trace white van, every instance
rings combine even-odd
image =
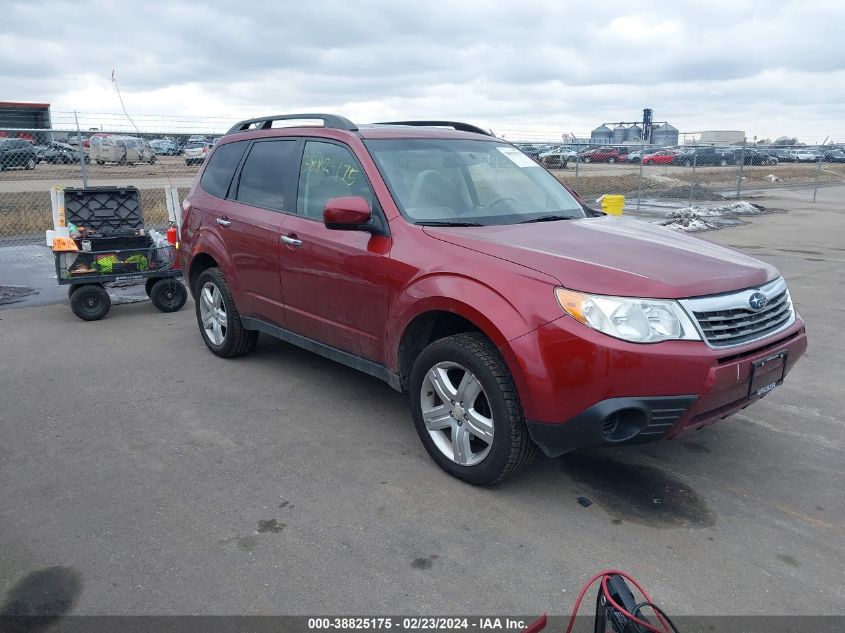
[[[154,150],[142,138],[122,136],[95,136],[90,138],[89,154],[90,160],[102,166],[105,162],[122,164],[147,163],[151,164],[155,163],[156,157]]]

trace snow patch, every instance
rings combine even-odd
[[[739,216],[759,215],[767,212],[765,208],[743,201],[739,201],[729,204],[705,207],[699,206],[684,207],[667,211],[665,221],[660,222],[661,225],[671,229],[687,232],[697,232],[715,229],[738,222],[730,220]]]

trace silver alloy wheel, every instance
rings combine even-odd
[[[219,346],[225,341],[227,330],[227,314],[220,289],[213,282],[206,282],[203,286],[200,293],[200,315],[203,328],[207,337],[214,345]]]
[[[422,383],[420,398],[423,421],[437,448],[449,459],[462,466],[475,466],[487,457],[493,442],[494,426],[489,400],[478,379],[472,372],[455,362],[444,361],[437,364],[428,371]]]

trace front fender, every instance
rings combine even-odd
[[[413,280],[396,295],[391,306],[387,348],[393,352],[390,357],[391,369],[397,371],[399,367],[399,346],[405,330],[416,317],[427,312],[442,311],[454,313],[472,322],[500,349],[507,349],[507,342],[531,331],[560,316],[559,311],[550,310],[553,301],[550,284],[528,277],[522,280],[530,291],[536,291],[539,298],[542,292],[548,294],[549,309],[540,308],[540,301],[527,301],[519,306],[492,287],[476,279],[452,273],[434,273]],[[519,370],[507,362],[512,372]],[[520,293],[514,293],[517,298],[524,295]]]

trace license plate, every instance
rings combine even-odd
[[[773,382],[756,390],[754,393],[754,397],[761,397],[766,394],[773,390],[778,384],[777,382]]]
[[[785,350],[762,359],[752,362],[749,380],[748,395],[749,398],[758,398],[763,396],[782,383],[786,373],[787,363],[787,353]]]

